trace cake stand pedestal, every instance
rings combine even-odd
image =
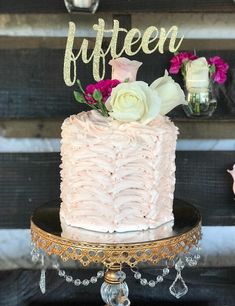
[[[72,283],[76,286],[85,286],[97,282],[98,278],[104,277],[104,282],[101,287],[101,295],[106,305],[121,306],[127,306],[131,304],[128,298],[129,291],[125,279],[125,272],[121,269],[124,267],[130,267],[136,279],[144,286],[154,287],[163,281],[165,276],[170,272],[169,268],[174,267],[176,271],[176,277],[169,289],[171,294],[178,298],[187,293],[188,288],[182,277],[181,272],[185,265],[195,266],[200,257],[198,244],[201,237],[201,216],[197,209],[191,205],[179,200],[174,200],[174,222],[167,223],[155,229],[141,231],[122,233],[101,233],[65,226],[60,224],[59,213],[59,201],[57,206],[48,204],[37,209],[34,213],[31,220],[32,250],[32,257],[33,261],[40,260],[42,266],[41,270],[40,287],[43,294],[45,291],[45,260],[52,260],[52,266],[57,270],[60,277],[64,277],[66,281]],[[80,262],[83,266],[87,266],[91,263],[103,264],[104,271],[99,271],[97,275],[85,280],[75,279],[71,276],[66,274],[65,270],[61,270],[58,261],[54,258],[59,258],[65,261],[71,260]],[[137,269],[138,263],[148,263],[161,266],[161,273],[155,279],[149,280],[143,278],[141,274]]]

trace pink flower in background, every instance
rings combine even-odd
[[[234,182],[233,183],[233,191],[235,195],[235,165],[234,163],[233,168],[232,170],[227,170],[227,172],[231,174],[233,178]]]
[[[126,80],[128,80],[130,82],[132,82],[136,80],[137,71],[142,64],[143,63],[138,61],[132,60],[130,60],[126,58],[121,57],[119,58],[110,60],[109,63],[112,67],[112,79],[116,79],[122,82],[123,82]]]
[[[229,65],[222,60],[219,56],[213,56],[215,57],[211,57],[208,61],[209,65],[214,65],[215,69],[214,73],[212,75],[212,79],[213,77],[214,81],[220,84],[222,84],[226,81],[227,77],[227,73],[229,66]]]
[[[171,59],[171,65],[169,71],[172,74],[178,74],[180,70],[183,63],[187,61],[197,59],[197,56],[192,53],[188,52],[180,52]]]
[[[104,104],[111,94],[113,88],[117,86],[120,82],[121,81],[114,79],[115,80],[111,80],[107,79],[108,80],[102,80],[94,84],[90,84],[86,87],[85,92],[85,97],[86,101],[90,104],[95,104],[96,102],[97,101],[93,98],[93,94],[95,90],[99,90],[102,95],[102,102],[104,102]]]

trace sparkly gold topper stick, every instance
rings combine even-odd
[[[88,63],[93,59],[93,76],[96,81],[103,79],[105,75],[105,66],[106,62],[105,60],[108,53],[114,58],[120,57],[125,52],[127,55],[132,56],[142,50],[145,54],[150,54],[157,51],[162,54],[164,53],[164,46],[167,38],[170,37],[169,47],[169,51],[173,53],[178,50],[183,40],[183,37],[180,38],[176,46],[176,42],[178,31],[178,26],[172,26],[166,33],[166,29],[162,27],[160,30],[155,26],[151,26],[146,29],[142,35],[140,29],[134,28],[128,31],[124,28],[119,28],[119,20],[114,20],[112,29],[105,30],[105,21],[102,19],[98,19],[98,24],[93,24],[93,30],[96,31],[96,39],[94,48],[90,56],[88,56],[88,51],[89,43],[87,39],[83,39],[79,52],[74,56],[73,49],[76,27],[73,22],[69,22],[69,26],[68,35],[64,59],[64,81],[67,86],[71,86],[75,83],[77,76],[76,62],[81,55],[82,63]],[[113,33],[108,47],[106,51],[102,50],[102,46],[104,35],[104,33]],[[117,53],[117,46],[118,36],[120,32],[126,33],[124,41],[123,48]],[[132,46],[137,44],[138,48],[133,52]],[[149,47],[151,43],[152,48]]]

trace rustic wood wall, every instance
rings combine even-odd
[[[188,150],[178,150],[176,159],[177,171],[176,196],[192,203],[200,209],[203,217],[203,226],[235,226],[235,209],[234,196],[231,189],[232,179],[225,171],[235,162],[234,143],[235,125],[235,34],[228,34],[210,34],[214,26],[222,29],[232,27],[235,19],[235,4],[231,1],[212,0],[208,1],[153,1],[101,0],[98,13],[94,16],[69,15],[66,11],[62,0],[42,0],[38,1],[26,0],[8,0],[0,3],[0,80],[0,228],[21,229],[29,227],[29,218],[35,208],[43,203],[59,197],[59,170],[60,158],[58,150],[48,147],[40,152],[33,148],[33,139],[45,139],[49,142],[60,137],[60,125],[64,118],[71,114],[79,112],[84,108],[74,102],[71,88],[66,87],[63,81],[63,59],[66,40],[64,28],[68,20],[73,20],[82,26],[83,32],[89,37],[90,45],[94,44],[94,38],[88,30],[94,20],[101,16],[111,24],[113,17],[118,18],[123,26],[129,27],[132,25],[141,27],[141,17],[151,20],[165,16],[173,21],[182,18],[182,27],[199,26],[190,23],[190,19],[202,22],[201,29],[208,27],[206,40],[199,35],[196,37],[187,32],[181,50],[191,50],[196,49],[199,55],[221,55],[230,65],[229,78],[225,85],[217,88],[218,109],[212,119],[187,119],[180,108],[173,111],[170,115],[180,130],[180,140],[199,140],[196,144],[200,144],[200,140],[229,140],[232,144],[219,150],[196,150],[189,145]],[[100,302],[92,292],[92,288],[88,288],[80,293],[77,289],[63,283],[57,279],[54,272],[49,272],[49,291],[45,296],[41,296],[37,287],[39,272],[31,270],[0,271],[0,305],[67,305],[76,301],[81,305],[89,305]],[[186,271],[186,277],[191,293],[182,300],[181,305],[226,305],[233,306],[235,302],[234,289],[235,280],[233,267],[205,267]],[[139,73],[139,79],[151,81],[160,76],[169,65],[170,53],[150,55],[139,54],[136,59],[145,62]],[[133,305],[142,305],[144,301],[153,306],[158,300],[162,305],[178,305],[179,303],[170,297],[165,285],[161,295],[156,291],[144,290],[140,292],[134,281],[129,280],[132,290]],[[84,84],[92,81],[90,65],[86,66],[79,63],[81,79]],[[16,138],[29,146],[28,150],[17,149]],[[84,276],[92,271],[80,271]],[[94,287],[94,293],[98,294],[98,287]],[[150,269],[147,273],[154,274],[154,269]],[[78,47],[81,40],[77,40]],[[188,20],[184,25],[183,20]]]

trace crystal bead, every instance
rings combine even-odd
[[[59,264],[57,263],[53,263],[52,266],[54,269],[58,269],[59,268]]]
[[[104,272],[102,271],[98,271],[97,273],[97,277],[100,278],[102,278],[104,276]]]
[[[84,279],[82,282],[82,285],[87,286],[89,285],[89,280],[88,279]]]
[[[66,273],[65,272],[64,270],[60,270],[59,269],[58,274],[60,277],[64,277]]]
[[[150,280],[149,283],[149,287],[153,287],[151,288],[155,287],[156,283],[154,280]]]
[[[191,262],[191,266],[196,266],[197,265],[197,261],[196,260],[192,260]]]
[[[185,266],[182,260],[180,259],[176,262],[175,267],[175,268],[177,271],[181,271]]]
[[[114,306],[129,306],[130,304],[130,302],[128,298],[129,291],[126,282],[121,282],[123,283],[115,285],[113,284],[109,284],[105,282],[104,282],[101,287],[101,295],[103,300],[107,305]]]
[[[143,278],[144,279],[140,279],[140,284],[144,286],[147,285],[148,282],[147,279]]]
[[[70,282],[74,281],[73,280],[72,276],[67,276],[66,275],[65,280],[70,283]]]
[[[197,254],[193,257],[197,260],[199,260],[201,258],[200,254]]]
[[[193,259],[189,256],[185,257],[187,263],[188,263]]]
[[[39,255],[37,254],[33,254],[32,257],[32,262],[36,263],[39,259]]]
[[[187,261],[188,265],[191,267],[195,266],[194,265],[194,261],[191,259]]]
[[[35,248],[33,248],[30,253],[32,257],[36,252]]]
[[[169,274],[170,271],[169,268],[164,268],[163,270],[163,274],[164,276]]]
[[[170,293],[178,299],[180,298],[188,292],[188,288],[185,283],[182,277],[180,272],[177,272],[177,274],[176,278],[172,284],[169,289]]]
[[[90,282],[93,284],[97,282],[97,277],[94,276],[90,278]]]
[[[117,271],[119,272],[116,272],[116,276],[120,282],[124,281],[126,277],[126,276],[125,272],[121,271]]]
[[[162,282],[163,281],[163,277],[160,275],[158,276],[157,277],[157,282]]]
[[[74,285],[77,286],[79,286],[81,283],[80,279],[75,279],[74,281]]]
[[[141,279],[141,273],[140,272],[136,272],[134,275],[134,278],[137,279]]]

